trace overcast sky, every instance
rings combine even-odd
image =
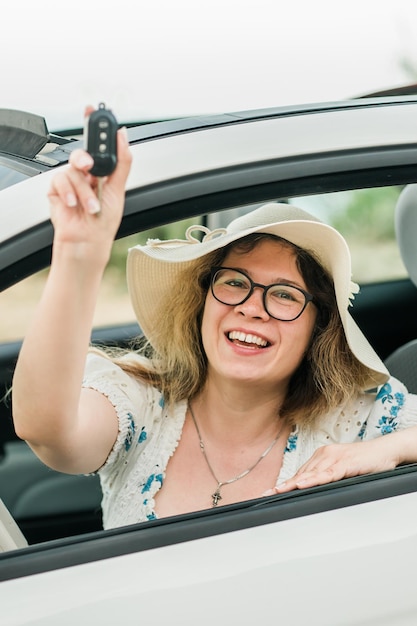
[[[402,59],[407,59],[417,69],[417,0],[349,0],[344,2],[314,0],[209,0],[72,0],[66,3],[55,0],[16,0],[7,4],[7,11],[3,17],[0,50],[2,67],[0,108],[14,108],[31,111],[45,116],[50,130],[81,124],[83,104],[104,101],[114,110],[119,121],[246,109],[340,99],[410,82],[411,78],[401,66]]]

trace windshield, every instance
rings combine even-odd
[[[21,165],[16,162],[16,165],[9,161],[4,160],[0,158],[0,190],[4,189],[24,180],[28,178],[33,174],[33,170]]]

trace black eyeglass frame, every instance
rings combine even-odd
[[[270,317],[279,321],[289,322],[294,321],[300,317],[305,310],[309,302],[315,303],[315,299],[313,295],[299,287],[292,284],[284,283],[273,283],[269,285],[265,285],[254,282],[246,272],[239,268],[220,266],[211,268],[210,289],[213,296],[217,301],[228,306],[239,306],[249,299],[253,293],[255,288],[259,288],[263,290],[263,305],[265,310]],[[275,316],[270,313],[267,307],[266,298],[267,293],[270,288],[276,286],[289,287],[298,291],[303,294],[305,301],[304,305],[299,313],[294,318],[288,319],[282,319]],[[214,284],[215,278],[220,270],[230,270],[238,272],[247,278],[250,285],[250,289],[248,293],[240,302],[234,303],[230,303],[224,302],[217,297],[214,292]]]

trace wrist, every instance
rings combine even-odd
[[[104,271],[105,268],[110,258],[112,244],[95,243],[87,242],[75,242],[61,241],[55,239],[53,244],[52,259],[52,263],[56,264],[61,262],[85,266],[89,268]]]

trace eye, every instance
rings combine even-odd
[[[269,290],[268,295],[275,300],[276,300],[283,304],[288,303],[301,303],[305,300],[302,292],[295,288],[289,286],[279,285],[275,285]]]
[[[224,284],[232,288],[241,289],[245,289],[246,291],[249,287],[248,283],[244,279],[236,278],[231,278],[225,281],[224,280]]]
[[[281,288],[274,288],[269,292],[272,297],[277,299],[290,300],[290,301],[294,300],[293,294],[289,291],[286,289],[279,287]]]
[[[244,290],[246,291],[250,289],[250,284],[248,280],[245,276],[230,270],[225,270],[219,272],[216,277],[215,282],[216,287],[222,288],[226,288],[232,290]]]

